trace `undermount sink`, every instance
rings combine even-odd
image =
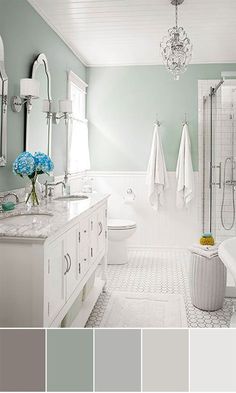
[[[21,225],[40,224],[45,224],[49,223],[50,218],[52,218],[53,214],[49,213],[37,213],[29,214],[31,213],[28,213],[24,214],[18,214],[6,217],[3,217],[0,219],[0,223],[15,225]]]
[[[88,199],[88,196],[84,195],[70,195],[66,196],[63,196],[55,198],[55,200],[66,201],[75,201],[84,200]]]

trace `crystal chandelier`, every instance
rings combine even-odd
[[[171,0],[171,4],[175,6],[176,25],[168,30],[168,36],[163,37],[162,41],[160,45],[162,58],[167,70],[173,74],[175,80],[179,80],[180,74],[185,72],[190,61],[192,56],[192,45],[183,27],[178,27],[178,5],[182,4],[184,0]]]

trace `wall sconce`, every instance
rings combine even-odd
[[[59,100],[59,112],[55,111],[55,106],[52,101],[46,100],[44,100],[43,105],[43,112],[47,114],[47,119],[48,119],[52,117],[53,121],[55,124],[59,124],[60,120],[63,119],[65,120],[65,124],[67,124],[71,117],[72,111],[72,101],[70,100]]]
[[[13,96],[11,106],[13,111],[16,112],[20,112],[22,108],[23,105],[26,104],[27,111],[29,114],[32,108],[32,99],[35,99],[39,98],[40,92],[39,94],[40,86],[39,81],[35,79],[29,78],[25,78],[20,80],[20,96]]]
[[[53,116],[54,109],[53,111],[53,105],[54,105],[52,101],[50,100],[45,99],[44,101],[43,99],[43,110],[42,108],[43,113],[46,113],[46,118],[48,122]]]

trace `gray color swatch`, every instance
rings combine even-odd
[[[45,334],[43,330],[17,329],[11,330],[0,330],[0,391],[45,391]]]
[[[188,329],[151,329],[149,330],[143,330],[143,391],[168,392],[188,391]]]
[[[101,329],[95,331],[95,391],[107,391],[112,392],[117,391],[121,392],[124,391],[128,392],[141,390],[141,330],[125,329]]]
[[[93,390],[93,331],[88,329],[50,329],[47,333],[47,391],[81,391],[85,392]]]
[[[236,392],[236,363],[235,359],[236,349],[236,329],[191,329],[190,334],[190,391],[195,392]]]

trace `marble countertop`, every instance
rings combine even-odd
[[[8,212],[0,213],[0,238],[10,237],[46,239],[51,236],[53,236],[74,219],[94,207],[101,202],[109,197],[109,195],[104,195],[97,193],[90,194],[87,194],[88,199],[80,200],[66,201],[56,200],[46,201],[36,208],[28,209],[25,203],[19,203],[14,211]],[[30,221],[16,223],[16,222],[9,220],[5,220],[4,218],[21,216],[25,217],[27,215],[34,215]]]

